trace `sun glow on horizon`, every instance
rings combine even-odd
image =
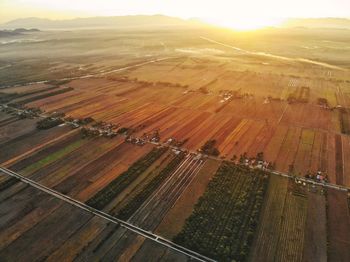
[[[270,18],[276,16],[286,18],[350,17],[350,1],[346,0],[311,0],[307,1],[303,0],[289,0],[285,1],[275,0],[246,0],[242,1],[238,0],[217,0],[213,1],[191,0],[154,0],[150,1],[138,0],[130,0],[126,1],[120,0],[62,0],[58,1],[38,0],[0,0],[0,22],[8,21],[13,19],[37,16],[35,17],[58,19],[81,17],[104,16],[138,15],[141,14],[147,15],[160,14],[187,19],[192,18],[197,18],[205,20],[210,23],[238,30],[254,30],[270,26],[275,26],[279,24],[281,19]],[[209,19],[204,19],[207,17],[214,17]]]
[[[285,19],[277,18],[268,18],[246,17],[233,17],[231,18],[222,17],[218,18],[210,18],[204,19],[205,22],[218,26],[219,26],[231,29],[238,31],[249,31],[261,29],[268,27],[275,26],[277,26],[283,23]]]

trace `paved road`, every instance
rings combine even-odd
[[[6,168],[0,167],[0,172],[12,177],[16,178],[23,182],[59,199],[76,207],[86,211],[92,214],[105,219],[112,223],[120,226],[126,229],[144,237],[145,238],[156,242],[170,249],[185,255],[188,257],[197,261],[216,261],[174,243],[162,237],[124,221],[116,218],[108,214],[93,208],[83,203],[61,193],[44,186],[32,180],[25,177]]]
[[[201,36],[200,38],[209,42],[217,44],[225,47],[230,48],[243,53],[253,55],[266,57],[271,58],[288,61],[294,61],[306,63],[321,66],[327,68],[345,71],[349,71],[347,69],[337,66],[323,62],[321,62],[304,58],[293,58],[281,56],[263,52],[248,51],[248,50],[243,49],[230,45],[205,37]]]
[[[137,211],[131,216],[127,222],[144,229],[148,231],[155,231],[167,213],[173,206],[187,187],[196,176],[201,168],[204,164],[204,160],[201,160],[197,155],[189,154],[157,189],[145,200]],[[106,228],[100,235],[110,235],[109,239],[103,242],[103,244],[94,249],[86,250],[92,259],[96,259],[100,258],[105,261],[110,261],[118,259],[126,251],[125,247],[132,246],[137,246],[138,241],[137,236],[124,228],[116,228],[112,226]],[[76,261],[83,261],[84,257],[79,257]],[[180,256],[178,260],[182,260]]]
[[[328,183],[323,183],[315,181],[311,179],[307,179],[302,177],[296,177],[299,179],[303,181],[304,182],[313,184],[323,186],[334,189],[345,191],[350,190],[350,188],[345,186],[341,186],[336,184]],[[146,141],[147,143],[151,143],[151,144],[164,146],[169,147],[173,149],[185,151],[188,151],[193,154],[199,155],[197,151],[189,151],[188,149],[179,147],[170,146],[169,144],[160,142],[152,142]],[[280,172],[279,171],[265,170],[265,171],[275,175],[277,175],[289,178],[295,178],[295,176]],[[217,160],[223,160],[223,159],[219,157],[207,156],[205,157]],[[40,118],[44,118],[48,116],[49,115],[44,114],[40,114],[39,116]],[[11,108],[18,111],[22,111],[21,109],[13,108]],[[225,161],[232,162],[234,162],[230,160],[224,159]],[[338,134],[338,132],[334,132],[332,133]],[[69,122],[64,122],[67,123]]]
[[[297,179],[303,182],[316,185],[325,187],[339,190],[343,191],[347,191],[350,190],[350,188],[343,186],[338,185],[330,183],[321,182],[317,182],[317,181],[311,179],[307,179],[303,177],[295,176],[284,173],[278,171],[268,170],[264,170],[267,172],[271,174],[280,176],[292,179]],[[209,158],[220,160],[220,158],[210,157],[209,155]],[[231,162],[233,162],[229,160],[227,160],[225,161]]]
[[[314,180],[305,178],[303,177],[295,176],[285,173],[277,171],[267,169],[263,171],[265,171],[273,175],[276,175],[288,178],[301,180],[303,182],[307,183],[321,186],[339,190],[344,191],[350,191],[350,187],[343,186],[335,184],[322,182],[318,182]],[[219,157],[210,156],[206,155],[202,155],[195,151],[191,151],[187,150],[189,149],[170,146],[168,145],[169,144],[157,142],[159,143],[151,142],[147,142],[152,144],[165,146],[177,150],[188,151],[193,154],[196,155],[204,156],[206,158],[212,159],[220,161],[225,161],[234,163],[236,162],[227,159],[223,159]]]

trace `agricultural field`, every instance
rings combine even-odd
[[[274,213],[268,214],[272,217],[267,218],[269,224],[274,223],[277,227],[275,230],[275,236],[272,242],[273,244],[269,246],[267,250],[262,250],[264,246],[259,244],[259,239],[257,244],[259,251],[255,254],[260,255],[265,254],[259,252],[266,252],[265,258],[267,262],[271,258],[281,261],[289,260],[294,261],[301,261],[302,257],[302,252],[299,252],[303,249],[304,243],[305,226],[307,214],[307,202],[304,195],[304,192],[298,192],[297,189],[289,188],[295,185],[287,184],[284,201],[278,200],[281,204],[281,208]],[[277,212],[280,212],[281,216],[276,217]],[[260,241],[267,241],[261,237]],[[266,223],[262,223],[263,226]]]
[[[346,205],[348,204],[348,195],[343,192],[339,192],[335,190],[327,190],[327,212],[328,224],[329,256],[330,261],[346,261],[350,259],[349,244],[350,246],[350,235],[347,233],[350,232],[350,218],[349,209],[346,209]],[[343,223],[339,223],[340,220]]]
[[[219,169],[215,176],[208,185],[207,190],[202,197],[197,203],[192,214],[185,223],[185,225],[181,232],[175,238],[175,242],[213,258],[219,261],[229,261],[236,260],[243,261],[247,259],[253,239],[268,182],[268,174],[251,173],[231,165],[224,163]]]
[[[0,44],[0,168],[0,179],[0,261],[133,261],[349,261],[350,239],[349,191],[350,187],[350,54],[347,45],[350,36],[347,31],[306,31],[302,28],[290,30],[270,29],[255,35],[235,33],[207,28],[162,30],[130,29],[119,30],[89,30],[40,33],[37,43]],[[11,172],[36,183],[37,187],[26,183]],[[320,46],[307,53],[302,46]],[[327,39],[337,39],[337,48],[330,44]],[[132,231],[123,222],[144,231]],[[79,205],[68,203],[67,199],[78,201]],[[113,222],[110,218],[120,219],[123,223]],[[277,43],[270,40],[278,37],[282,40]],[[16,57],[21,50],[23,58]],[[3,63],[12,65],[2,68]]]
[[[192,151],[198,151],[206,141],[215,140],[221,157],[228,160],[235,159],[246,153],[246,157],[255,157],[258,153],[263,152],[266,160],[275,166],[276,170],[283,172],[292,172],[296,175],[304,176],[309,173],[315,174],[319,171],[332,183],[349,186],[349,180],[345,165],[340,153],[350,150],[347,141],[349,111],[347,93],[350,88],[348,76],[344,68],[304,63],[295,61],[288,66],[280,66],[280,73],[275,73],[274,69],[281,61],[255,55],[245,59],[239,54],[220,44],[221,34],[216,34],[217,42],[210,41],[206,38],[193,39],[193,45],[198,45],[198,52],[192,49],[191,55],[186,55],[185,49],[167,48],[165,57],[139,64],[131,63],[126,69],[116,70],[104,75],[91,75],[89,79],[76,77],[72,79],[2,89],[2,95],[9,105],[27,108],[37,108],[48,114],[59,112],[73,118],[91,118],[129,129],[136,138],[157,131],[163,143],[173,138],[185,148]],[[265,67],[257,67],[256,62],[270,60]],[[295,72],[291,69],[302,67],[306,72]],[[207,54],[200,50],[204,46],[211,50]],[[13,120],[4,118],[3,124]],[[173,46],[180,40],[174,40]]]
[[[0,201],[2,211],[0,240],[1,238],[0,253],[1,261],[13,261],[13,259],[19,261],[36,259],[49,261],[66,260],[84,260],[85,254],[85,250],[94,239],[99,239],[104,229],[112,226],[106,220],[83,211],[53,197],[34,189],[19,182],[22,189],[15,197]],[[154,252],[160,248],[164,249],[164,257],[170,256],[180,260],[186,258],[181,254],[163,247],[154,243],[152,246],[147,246],[146,251],[135,249],[139,254],[146,254],[149,252]],[[114,235],[105,236],[104,241],[119,241]],[[146,239],[138,235],[138,239],[141,245]],[[30,243],[34,241],[39,244],[34,246]],[[4,190],[0,196],[3,199]],[[12,207],[16,205],[15,209]]]

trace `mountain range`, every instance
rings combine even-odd
[[[32,28],[37,28],[41,30],[68,29],[107,29],[131,27],[135,27],[139,28],[146,27],[162,27],[185,26],[193,25],[194,26],[206,25],[206,23],[200,21],[200,19],[192,19],[186,20],[179,18],[162,15],[131,15],[129,16],[92,17],[86,18],[79,18],[63,20],[55,20],[32,17],[13,20],[0,25],[0,29]],[[298,18],[294,19],[288,19],[279,27],[290,28],[298,27],[311,28],[325,28],[350,29],[350,19],[342,18]]]
[[[316,28],[327,28],[346,29],[350,29],[350,19],[342,18],[302,18],[304,19],[298,18],[287,19],[282,25],[284,27],[295,27]]]
[[[185,20],[178,18],[160,15],[154,15],[150,16],[144,15],[134,15],[132,16],[121,16],[101,17],[79,18],[64,20],[55,20],[32,17],[13,20],[1,25],[0,24],[0,28],[5,29],[12,29],[24,27],[27,28],[38,28],[42,30],[55,29],[89,29],[110,28],[133,27],[150,27],[155,26],[159,27],[176,26],[182,26],[192,24],[197,24],[199,23],[193,20]]]

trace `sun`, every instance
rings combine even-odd
[[[226,27],[234,30],[241,31],[248,31],[261,29],[266,27],[277,26],[283,22],[283,19],[271,18],[248,17],[233,17],[229,18],[223,17],[217,18],[211,18],[205,19],[206,22],[219,26]]]

